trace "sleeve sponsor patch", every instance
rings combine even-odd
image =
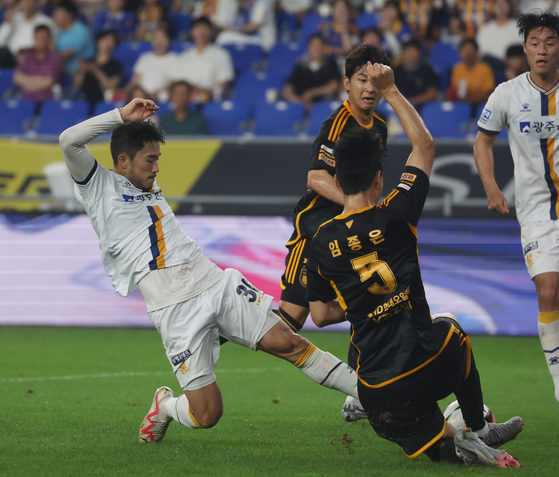
[[[407,173],[403,173],[401,177],[401,181],[412,182],[412,184],[415,180],[417,176],[414,174]]]
[[[335,160],[332,154],[325,152],[321,151],[319,154],[318,159],[323,161],[327,164],[332,167],[335,167]]]
[[[485,107],[479,119],[479,122],[486,124],[489,119],[492,113],[492,111],[491,111],[486,108]]]
[[[410,186],[404,183],[400,183],[399,182],[398,187],[409,191],[411,188]]]
[[[328,153],[328,154],[333,155],[333,149],[326,146],[327,145],[322,144],[320,148],[322,150],[323,150]]]

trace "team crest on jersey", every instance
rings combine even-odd
[[[529,133],[531,124],[530,122],[520,122],[520,132],[523,133]]]
[[[485,107],[480,117],[480,121],[483,123],[487,123],[492,113],[491,111],[486,108]]]
[[[174,366],[178,366],[183,364],[192,354],[192,352],[188,349],[170,358],[171,364]]]
[[[534,250],[538,248],[538,243],[539,242],[535,241],[527,244],[524,248],[524,255],[525,255]]]

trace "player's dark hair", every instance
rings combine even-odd
[[[136,154],[148,144],[155,142],[164,144],[165,140],[163,131],[151,121],[143,121],[141,122],[133,122],[122,124],[113,130],[110,143],[110,150],[114,165],[117,166],[118,162],[118,156],[124,152],[133,160]]]
[[[334,148],[334,155],[336,163],[336,174],[344,195],[354,195],[369,189],[378,171],[383,171],[383,162],[384,146],[382,138],[379,134],[375,134],[370,130],[360,127],[358,127],[341,135]]]
[[[524,38],[524,42],[526,42],[530,32],[536,29],[547,28],[553,32],[559,38],[559,16],[556,14],[545,10],[541,10],[540,13],[529,13],[523,14],[518,17],[517,24],[519,35]]]
[[[366,43],[362,43],[349,53],[345,62],[345,76],[349,79],[361,68],[366,65],[369,60],[372,64],[379,63],[390,67],[390,59],[386,53],[379,47]]]

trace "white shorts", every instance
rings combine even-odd
[[[256,350],[260,339],[281,319],[271,311],[273,298],[258,290],[247,281],[239,271],[232,269],[225,269],[222,279],[198,295],[188,300],[151,312],[150,317],[161,336],[166,353],[175,374],[183,390],[194,390],[202,388],[216,381],[214,370],[217,363],[220,351],[219,335],[234,343]]]
[[[543,273],[550,272],[559,272],[559,221],[551,220],[550,221],[529,223],[521,226],[521,238],[525,263],[531,278]]]

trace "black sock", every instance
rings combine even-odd
[[[297,332],[301,330],[302,326],[300,323],[299,323],[280,307],[278,310],[271,310],[275,313],[294,331]]]
[[[423,452],[431,459],[436,462],[439,461],[445,461],[450,462],[463,463],[462,459],[457,456],[453,437],[443,437]]]

